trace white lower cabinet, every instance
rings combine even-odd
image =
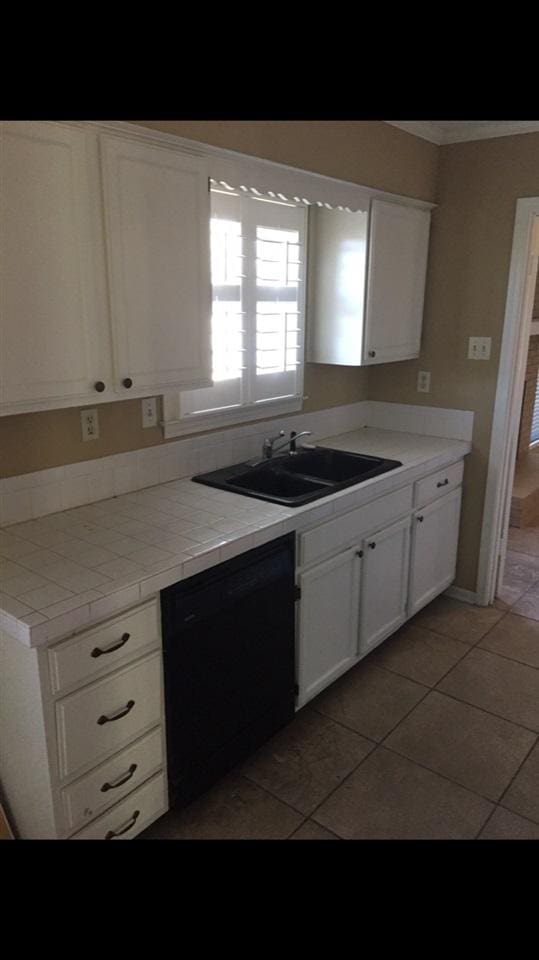
[[[397,629],[406,620],[406,610],[408,571],[409,533],[410,522],[407,518],[365,539],[361,547],[363,554],[360,599],[360,631],[359,654],[366,654]]]
[[[167,809],[166,748],[161,637],[158,599],[153,599],[119,616],[48,647],[30,648],[0,633],[0,781],[4,798],[13,819],[16,835],[24,839],[105,839],[134,837]]]
[[[410,586],[408,610],[408,616],[412,616],[450,585],[454,578],[456,565],[461,498],[461,487],[416,511],[412,520],[412,540],[410,566]]]
[[[164,740],[161,728],[158,727],[146,735],[61,791],[66,823],[67,833],[83,826],[104,812],[112,803],[116,803],[164,766]]]
[[[300,600],[297,654],[298,708],[305,704],[397,630],[409,618],[448,587],[455,577],[461,497],[461,487],[450,488],[462,481],[462,461],[415,482],[413,502],[420,505],[423,498],[433,501],[412,511],[412,486],[404,488],[374,502],[368,527],[368,510],[362,507],[300,535],[298,555],[302,564],[299,577]],[[320,563],[330,549],[335,552],[338,533],[346,542],[346,549]],[[400,515],[390,524],[391,506],[400,508]],[[381,529],[372,529],[373,520],[381,524]],[[358,530],[362,523],[365,531]]]
[[[166,783],[165,777],[162,772],[147,782],[82,831],[74,835],[71,839],[76,840],[94,840],[131,839],[139,833],[159,816],[167,810]]]
[[[301,601],[299,620],[298,664],[299,706],[304,704],[353,665],[357,657],[358,629],[359,577],[360,564],[359,548],[352,548],[300,576]]]

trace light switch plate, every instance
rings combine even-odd
[[[417,378],[417,392],[424,392],[428,393],[430,390],[430,382],[431,376],[430,372],[424,371],[419,371]]]
[[[481,360],[490,360],[492,338],[488,337],[470,337],[469,340],[468,359]]]

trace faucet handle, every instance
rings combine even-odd
[[[271,458],[273,450],[273,445],[277,440],[285,435],[284,430],[280,430],[278,435],[272,437],[268,437],[264,439],[263,446],[263,457],[267,459]]]

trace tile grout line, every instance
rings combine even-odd
[[[498,803],[505,809],[507,809],[514,813],[517,812],[503,805],[503,800],[520,772],[539,742],[539,734],[534,743],[526,755],[509,783],[501,795]],[[530,816],[528,819],[539,825],[539,821]]]
[[[377,748],[384,746],[383,747],[397,756],[402,757],[408,761],[408,762],[415,763],[422,768],[435,775],[439,776],[446,781],[463,789],[466,790],[479,798],[489,803],[493,804],[493,808],[489,813],[486,819],[482,825],[479,832],[483,829],[490,818],[493,814],[499,801],[496,801],[486,797],[478,793],[474,790],[464,786],[460,783],[452,778],[440,773],[421,763],[415,760],[410,760],[410,758],[387,746],[385,742],[390,735],[397,730],[401,723],[405,721],[421,703],[425,700],[429,693],[434,692],[445,695],[442,691],[437,691],[436,688],[437,684],[442,682],[452,670],[467,657],[476,646],[471,646],[456,663],[449,668],[439,679],[434,687],[428,689],[424,696],[419,700],[417,702],[386,734],[380,742],[376,741],[374,749],[370,751],[356,767],[356,768],[349,773],[334,790],[330,792],[327,796],[313,811],[310,816],[312,817],[319,809],[336,791],[341,786],[345,783],[352,774],[356,772],[356,771],[367,758],[375,753]],[[478,707],[472,704],[467,704],[498,719],[506,720],[506,722],[511,722],[494,714],[490,714],[489,711],[485,711]],[[353,729],[347,725],[335,720],[334,722],[338,723],[342,726],[349,730]],[[531,731],[526,728],[521,728],[527,730],[527,731],[535,734],[537,743],[538,736],[536,731]],[[508,788],[507,786],[501,794],[499,799],[501,799]],[[459,702],[467,703],[465,701],[461,701],[454,697],[449,697]],[[377,665],[378,669],[386,670],[386,667],[380,667]],[[496,624],[492,624],[494,625],[488,629],[492,629]],[[354,730],[357,734],[360,731]],[[477,839],[478,833],[477,836],[471,839]],[[536,745],[534,743],[531,749]],[[525,760],[529,755],[527,753]],[[516,727],[521,725],[515,724]],[[403,679],[411,679],[406,677]],[[359,735],[364,736],[364,733]],[[314,706],[313,709],[317,709]]]
[[[329,800],[332,795],[345,784],[347,780],[351,777],[368,758],[374,755],[376,751],[381,745],[385,739],[399,724],[403,720],[421,703],[430,692],[430,688],[427,688],[426,692],[422,698],[414,704],[412,708],[398,722],[385,736],[380,742],[374,741],[363,734],[356,730],[353,730],[345,724],[339,721],[335,720],[333,722],[340,724],[342,727],[368,739],[374,744],[373,748],[366,755],[356,766],[353,770],[351,770],[335,788],[319,803],[311,813],[310,817],[314,819],[314,815],[327,800]],[[326,716],[325,714],[321,714],[322,716]],[[315,711],[319,713],[321,711]]]
[[[380,741],[374,741],[374,747],[343,779],[314,809],[307,819],[314,819],[314,815],[320,808],[359,768],[364,761],[375,753],[378,747],[384,746],[385,749],[393,753],[397,756],[404,756],[386,745],[385,742],[390,735],[397,729],[426,698],[430,692],[436,692],[449,697],[457,702],[471,706],[497,719],[506,720],[504,721],[513,723],[506,718],[501,717],[473,704],[471,704],[436,689],[439,683],[441,683],[456,666],[462,663],[467,656],[481,643],[490,632],[496,626],[506,617],[510,610],[508,610],[494,623],[487,630],[476,642],[467,649],[464,653],[437,681],[433,688],[428,688],[425,694],[397,723]],[[532,733],[536,736],[536,740],[508,785],[501,794],[499,800],[495,801],[482,795],[454,780],[422,764],[418,763],[417,765],[430,772],[441,777],[448,782],[461,788],[469,792],[492,805],[492,809],[481,826],[476,836],[472,839],[476,840],[484,829],[500,804],[500,801],[503,797],[524,763],[535,746],[539,737],[536,731],[532,731],[525,727],[523,727],[519,724],[514,725]],[[346,729],[356,733],[360,732],[339,721],[335,720],[333,722],[337,723]],[[447,639],[455,640],[455,638],[435,630],[433,632]],[[378,669],[386,670],[391,673],[394,672],[388,668],[377,665]],[[409,757],[404,757],[408,762],[417,763],[417,761],[411,761]],[[314,705],[313,708],[316,712],[321,713]],[[412,679],[408,677],[402,677],[405,679]],[[502,657],[500,659],[512,659]],[[360,736],[366,736],[362,732]],[[431,628],[422,628],[426,630]],[[520,661],[511,661],[515,663]],[[326,716],[324,713],[320,715]]]

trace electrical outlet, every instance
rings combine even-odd
[[[142,424],[143,428],[153,427],[157,425],[157,397],[151,397],[142,399]]]
[[[424,392],[428,393],[430,390],[430,380],[431,376],[430,372],[423,371],[419,371],[417,379],[417,392]]]
[[[470,337],[469,340],[468,359],[481,360],[490,360],[491,344],[492,341],[490,337]]]
[[[81,411],[82,439],[84,441],[99,439],[99,429],[98,414],[96,409],[94,409]]]

